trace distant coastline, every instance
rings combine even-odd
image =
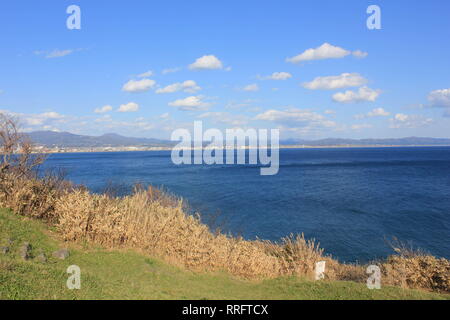
[[[37,131],[26,134],[29,139],[35,143],[36,148],[36,152],[47,153],[75,153],[98,152],[118,152],[141,151],[170,151],[177,146],[178,142],[151,138],[145,138],[127,137],[112,133],[96,136],[79,135],[67,132]],[[279,141],[280,149],[310,149],[363,148],[420,147],[450,146],[450,139],[444,138],[410,137],[403,138],[373,139],[358,139],[330,138],[315,140],[293,139],[287,139]],[[208,145],[204,143],[204,148],[208,148]]]
[[[37,146],[34,151],[34,153],[54,154],[65,153],[100,153],[123,152],[135,152],[158,151],[171,151],[175,148],[169,147],[157,147],[135,146],[111,147],[61,147],[49,148],[41,146]],[[450,143],[449,145],[338,145],[322,146],[300,145],[280,145],[279,150],[291,149],[335,149],[350,148],[354,149],[373,148],[404,148],[427,147],[450,147]],[[191,148],[191,150],[197,150],[197,148]],[[249,150],[249,147],[244,148]],[[207,147],[202,149],[208,149]],[[227,148],[223,148],[225,151]]]

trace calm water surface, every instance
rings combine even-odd
[[[445,147],[419,148],[297,149],[280,151],[280,170],[277,176],[260,176],[259,167],[247,165],[179,166],[172,165],[169,151],[147,152],[61,154],[52,155],[46,164],[47,168],[65,168],[70,180],[88,186],[93,192],[102,192],[109,183],[120,186],[122,193],[128,192],[133,184],[139,183],[163,186],[167,190],[186,199],[192,208],[202,213],[206,221],[212,221],[206,217],[219,215],[225,230],[249,239],[259,238],[277,240],[292,233],[304,233],[306,237],[318,239],[325,250],[342,261],[365,261],[384,257],[392,252],[385,240],[394,236],[404,241],[410,241],[415,245],[435,255],[450,258],[450,148]]]

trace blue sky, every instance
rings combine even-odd
[[[131,136],[169,138],[172,131],[178,128],[190,128],[195,120],[203,120],[205,127],[224,128],[280,128],[282,138],[290,137],[312,139],[329,137],[378,138],[413,136],[450,137],[450,18],[450,1],[440,1],[235,1],[75,1],[18,1],[3,1],[0,5],[0,110],[18,115],[25,130],[53,130],[96,135],[113,132]],[[378,5],[381,11],[382,30],[369,30],[366,25],[368,5]],[[81,30],[70,30],[66,27],[67,7],[74,4],[81,8]]]

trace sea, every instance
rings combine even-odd
[[[336,148],[280,149],[280,167],[277,175],[261,177],[259,165],[173,165],[169,151],[51,154],[43,169],[63,170],[70,181],[87,186],[92,192],[102,192],[113,189],[120,195],[129,194],[135,184],[153,185],[184,199],[191,213],[200,212],[203,221],[213,229],[220,228],[223,232],[251,239],[261,239],[277,241],[292,234],[304,234],[306,238],[316,239],[328,254],[343,262],[356,262],[363,263],[385,258],[393,253],[391,243],[396,239],[411,247],[416,248],[439,257],[450,259],[450,147],[391,147],[387,148]]]

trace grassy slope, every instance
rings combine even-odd
[[[199,274],[180,269],[132,251],[109,251],[93,247],[70,247],[71,255],[66,261],[53,259],[50,254],[64,245],[56,240],[49,229],[41,223],[13,215],[9,210],[0,209],[0,246],[4,246],[7,238],[14,240],[10,253],[6,255],[0,254],[0,299],[231,299],[403,299],[449,299],[450,296],[397,288],[384,288],[380,290],[370,290],[361,284],[346,282],[315,282],[292,278],[285,278],[255,282],[236,280],[225,274]],[[19,248],[24,241],[31,242],[35,256],[42,250],[50,260],[45,264],[34,261],[22,261],[18,255]],[[66,271],[67,267],[74,264],[81,268],[81,290],[67,290],[66,285],[67,276]]]

